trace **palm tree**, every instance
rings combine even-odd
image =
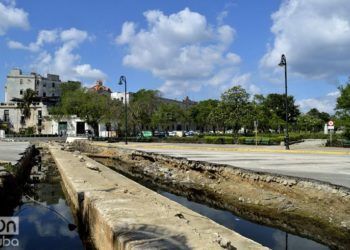
[[[19,103],[20,104],[18,104],[24,118],[24,120],[30,118],[31,114],[31,108],[30,108],[36,96],[36,92],[34,90],[30,89],[26,89],[24,93],[23,92],[23,97]]]

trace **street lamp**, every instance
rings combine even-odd
[[[285,110],[285,120],[286,124],[285,137],[285,146],[286,150],[289,150],[289,141],[288,124],[288,104],[287,79],[287,63],[286,58],[284,54],[282,54],[280,63],[278,64],[280,67],[284,67],[285,71]]]
[[[125,106],[125,144],[128,144],[127,137],[128,132],[127,123],[128,125],[127,121],[128,117],[127,119],[127,83],[126,78],[125,76],[121,76],[119,81],[119,85],[123,85],[124,83],[125,89],[125,94],[124,92],[125,96],[124,98]]]

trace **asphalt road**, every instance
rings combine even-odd
[[[199,145],[193,144],[162,144],[131,143],[127,147],[145,151],[158,153],[178,157],[183,157],[192,160],[197,160],[215,163],[226,164],[247,169],[293,176],[309,178],[324,181],[343,186],[350,187],[350,150],[348,149],[313,147],[306,147],[296,146],[287,152],[281,146],[268,147],[264,147],[228,145],[215,145],[203,144]],[[119,143],[118,146],[126,147]]]
[[[10,162],[13,164],[15,164],[22,156],[21,154],[25,152],[25,151],[29,146],[30,145],[29,142],[10,142],[0,141],[0,162]]]

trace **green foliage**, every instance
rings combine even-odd
[[[209,99],[207,100],[201,101],[195,105],[191,107],[189,111],[190,113],[190,117],[197,126],[201,131],[202,132],[209,129],[213,124],[212,121],[214,120],[209,118],[212,111],[217,107],[219,102],[218,100]]]
[[[159,104],[159,98],[160,94],[159,91],[153,90],[149,90],[141,89],[133,95],[132,99],[130,100],[129,107],[130,118],[129,121],[132,126],[138,127],[138,132],[147,127],[150,128],[152,124],[152,117],[156,110]]]
[[[214,144],[234,144],[234,138],[233,140],[232,136],[204,136],[204,139],[205,143]]]
[[[154,127],[158,127],[158,125],[162,126],[164,128],[169,128],[166,130],[170,129],[170,126],[178,122],[184,122],[185,120],[185,114],[183,109],[178,105],[170,103],[161,103],[158,108],[154,113],[152,117],[152,123]]]
[[[221,101],[215,111],[218,112],[217,117],[224,119],[224,123],[225,127],[232,129],[235,135],[241,127],[247,124],[249,118],[248,114],[250,113],[249,99],[249,95],[243,87],[239,86],[235,86],[225,91],[221,96]]]
[[[102,122],[107,123],[115,121],[120,120],[122,107],[121,101],[113,100],[108,96],[99,94],[95,92],[91,92],[81,88],[77,89],[68,91],[63,93],[60,103],[56,106],[50,109],[50,113],[54,116],[55,119],[59,119],[63,117],[67,117],[72,115],[76,115],[82,119],[94,128],[95,134],[98,135],[98,124]]]
[[[339,87],[340,95],[337,99],[337,103],[336,107],[337,113],[336,111],[337,120],[337,124],[344,126],[345,130],[344,137],[350,139],[350,84],[349,82],[344,86]]]
[[[331,118],[329,114],[325,112],[321,112],[317,109],[315,108],[311,108],[313,109],[309,109],[311,110],[307,112],[307,115],[309,115],[315,118],[321,119],[324,123],[327,123]]]
[[[285,121],[286,113],[286,106],[285,95],[283,94],[271,93],[273,94],[268,94],[262,104],[265,109],[271,112],[276,115],[275,121]],[[293,96],[288,96],[287,100],[288,106],[288,121],[292,123],[296,121],[296,118],[301,114],[297,105],[295,105],[295,101]]]
[[[81,83],[77,81],[67,81],[69,82],[64,82],[60,84],[60,87],[61,95],[65,95],[67,93],[78,90],[81,88]]]
[[[301,114],[297,119],[297,124],[299,129],[305,131],[313,131],[313,132],[322,130],[324,123],[325,122],[321,119],[311,115],[307,114]]]
[[[23,96],[20,102],[19,103],[19,108],[20,108],[23,115],[25,119],[26,119],[30,118],[31,114],[31,109],[30,107],[34,101],[35,97],[36,97],[36,93],[34,90],[30,89],[26,89],[23,94]]]

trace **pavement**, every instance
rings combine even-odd
[[[0,141],[0,162],[10,162],[11,164],[15,164],[21,159],[22,155],[29,146],[30,145],[29,142],[14,142]]]
[[[98,145],[123,147],[162,154],[177,157],[183,157],[192,160],[204,161],[214,163],[225,164],[237,167],[258,171],[308,178],[328,182],[350,188],[350,148],[340,148],[322,147],[320,143],[315,139],[313,143],[311,140],[297,145],[292,145],[291,150],[286,151],[283,146],[263,146],[229,145],[198,144],[168,143],[130,143],[126,145],[119,143],[110,144],[106,143],[94,143]]]

